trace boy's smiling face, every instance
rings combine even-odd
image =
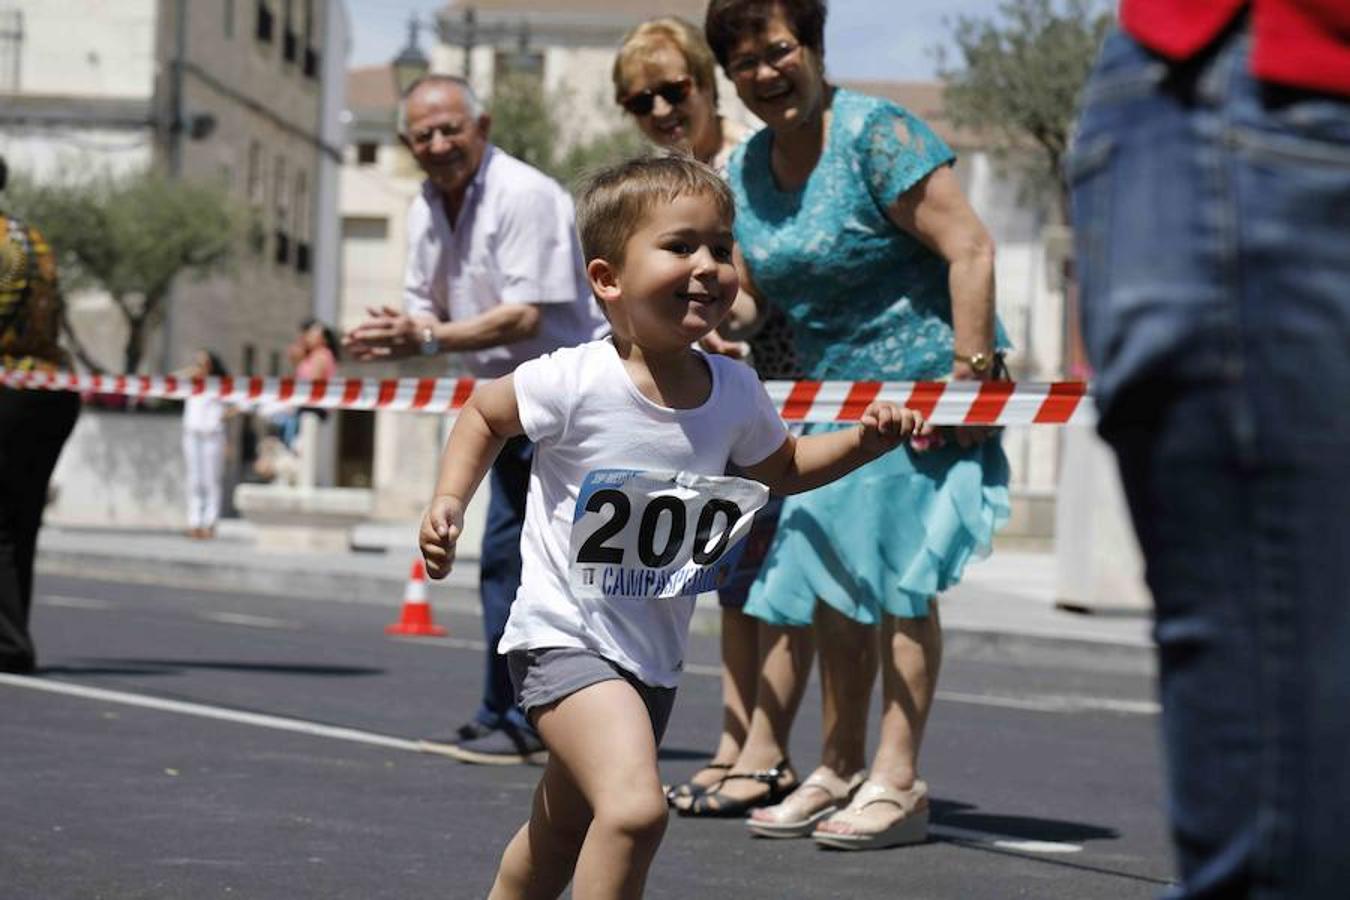
[[[588,267],[597,296],[605,303],[615,333],[645,349],[667,351],[684,349],[713,330],[724,319],[740,287],[733,259],[733,239],[730,225],[711,196],[691,194],[653,205],[625,245],[625,259],[619,264],[594,259]]]

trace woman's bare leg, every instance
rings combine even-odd
[[[864,767],[870,700],[878,664],[878,629],[857,622],[824,603],[817,603],[816,622],[819,646],[823,727],[821,765],[846,780]]]
[[[872,776],[898,789],[908,789],[918,776],[918,759],[922,741],[935,694],[942,660],[942,637],[937,598],[930,600],[929,615],[923,618],[909,619],[886,616],[883,629],[887,643],[883,678],[884,704],[880,742],[872,767]]]
[[[732,773],[748,773],[768,769],[786,758],[789,734],[807,684],[815,648],[813,629],[809,627],[777,627],[760,622],[758,626],[758,643],[760,650],[759,674],[750,726],[744,746],[733,768]],[[767,793],[768,785],[747,779],[731,779],[716,789],[728,798],[737,800],[750,799]]]
[[[664,834],[667,812],[657,769],[657,750],[648,712],[636,690],[624,680],[611,680],[588,686],[536,715],[535,724],[551,755],[529,823],[509,843],[490,897],[494,900],[532,900],[559,896],[572,875],[574,900],[628,900],[641,897],[649,867]]]
[[[753,712],[760,671],[759,636],[760,622],[739,609],[722,609],[721,628],[721,640],[723,703],[723,728],[712,762],[734,763],[746,741]]]
[[[918,777],[918,759],[926,725],[935,695],[942,657],[942,639],[937,600],[932,598],[928,617],[908,619],[885,616],[883,623],[883,691],[884,703],[879,744],[869,775],[870,779],[899,790],[908,790]],[[857,816],[854,824],[863,831],[879,830],[891,824],[899,814],[891,804],[875,804]],[[849,826],[828,822],[821,824],[823,830],[849,831]]]

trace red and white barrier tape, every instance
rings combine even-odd
[[[872,400],[887,400],[916,409],[936,425],[1012,425],[1089,423],[1092,413],[1084,382],[1025,383],[957,381],[950,382],[772,381],[764,384],[784,420],[792,422],[854,422]],[[142,398],[184,399],[194,395],[212,396],[234,405],[251,406],[265,403],[343,409],[383,409],[445,414],[462,409],[476,385],[474,379],[337,379],[321,381],[261,377],[188,379],[171,376],[106,376],[0,370],[0,384],[12,388],[52,390]]]

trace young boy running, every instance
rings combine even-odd
[[[519,700],[550,752],[529,819],[505,848],[491,898],[557,898],[572,880],[577,900],[639,897],[666,824],[666,805],[658,772],[657,747],[672,708],[696,594],[716,587],[734,565],[756,509],[769,494],[808,491],[842,476],[929,428],[915,412],[887,403],[870,404],[856,429],[797,438],[789,435],[752,369],[690,348],[721,322],[738,290],[732,255],[733,198],[709,167],[673,157],[627,161],[593,177],[577,205],[589,281],[614,330],[610,338],[554,352],[478,389],[459,416],[441,459],[440,477],[420,530],[420,545],[432,578],[449,573],[466,505],[506,439],[523,433],[536,443],[522,542],[523,578],[499,651],[506,654]],[[724,477],[729,461],[752,479]]]

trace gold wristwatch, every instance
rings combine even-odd
[[[990,353],[978,352],[968,356],[954,352],[953,357],[955,361],[964,363],[970,366],[971,370],[977,374],[985,374],[991,370],[994,360],[994,355]]]

